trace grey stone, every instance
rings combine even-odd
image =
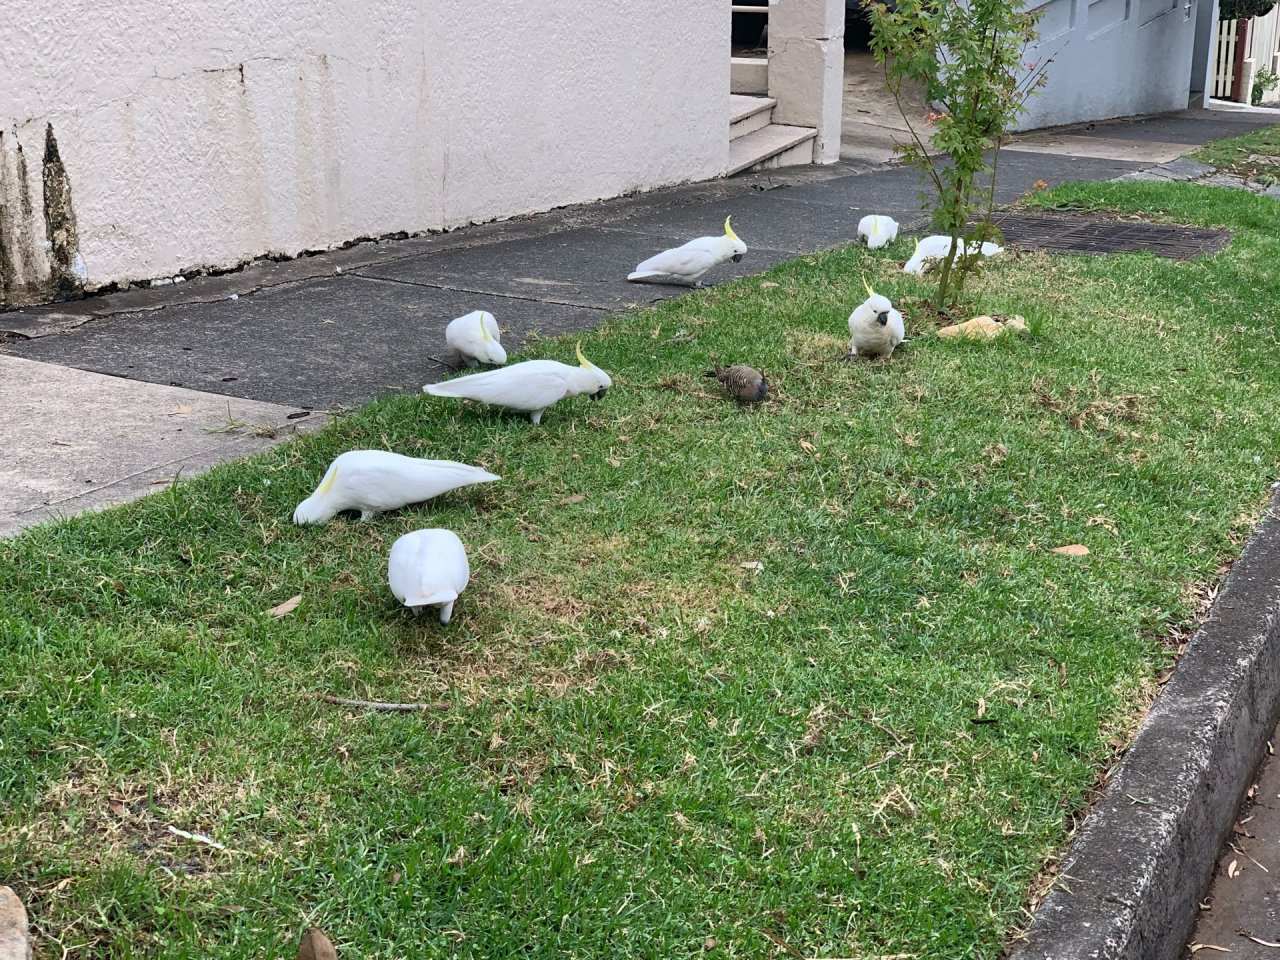
[[[1014,949],[1010,960],[1171,960],[1180,956],[1221,846],[1280,711],[1280,519],[1278,498],[1224,584],[1206,622],[1200,628],[1061,864],[1062,882],[1054,886],[1037,911],[1025,942]]]
[[[1156,170],[1160,172],[1162,176],[1172,180],[1187,180],[1198,179],[1214,172],[1214,167],[1184,157],[1160,165]]]
[[[0,886],[0,960],[31,960],[31,946],[29,938],[28,920],[24,906],[14,892],[7,886]]]

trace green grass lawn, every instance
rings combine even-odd
[[[1216,167],[1220,170],[1252,178],[1264,178],[1273,183],[1280,179],[1280,165],[1249,159],[1253,157],[1280,157],[1280,125],[1263,128],[1242,136],[1215,141],[1190,154],[1191,158]]]
[[[1114,749],[1142,712],[1223,564],[1236,556],[1269,495],[1280,438],[1280,247],[1274,199],[1171,183],[1062,186],[1052,197],[1235,230],[1227,252],[1185,264],[1145,257],[998,257],[972,287],[977,308],[1027,316],[1035,335],[982,344],[932,338],[918,311],[928,287],[898,270],[911,238],[874,254],[853,248],[806,257],[768,273],[613,320],[585,340],[586,355],[612,373],[616,388],[599,404],[581,398],[552,408],[539,429],[522,419],[419,394],[380,401],[254,460],[228,465],[125,508],[42,527],[0,546],[0,875],[29,902],[43,957],[288,958],[304,925],[324,926],[346,958],[775,957],[852,957],[993,958],[1026,918],[1025,907]],[[504,479],[370,522],[298,529],[289,517],[336,453],[361,446],[480,463]],[[398,609],[384,581],[387,551],[398,534],[429,525],[455,529],[469,548],[474,576],[447,629]],[[888,364],[840,360],[864,275],[905,309],[911,339]],[[740,410],[700,373],[714,362],[752,362],[768,372],[775,399]],[[412,715],[372,714],[316,702],[315,693],[379,700],[448,702],[450,710]],[[549,340],[528,354],[570,360],[573,343]],[[225,852],[171,834],[168,826],[212,836]],[[268,610],[299,593],[301,605],[277,619]],[[1084,558],[1052,552],[1084,543]]]

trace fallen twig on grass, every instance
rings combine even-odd
[[[357,707],[376,711],[391,712],[410,712],[443,711],[450,709],[451,705],[445,702],[427,703],[396,703],[347,699],[324,694],[316,694],[316,699],[326,703],[342,706]]]
[[[186,831],[171,825],[167,827],[168,832],[176,836],[191,840],[211,847],[220,850],[224,850],[227,848],[222,844],[205,835]]]

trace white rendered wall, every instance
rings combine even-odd
[[[361,237],[453,226],[720,174],[727,162],[729,4],[664,0],[619,4],[587,0],[198,0],[180,4],[151,0],[8,0],[0,25],[0,267],[7,265],[9,291],[48,276],[41,165],[50,125],[70,186],[75,237],[88,286],[165,276],[200,266],[227,267],[268,252],[293,254]],[[20,144],[27,176],[17,175]]]
[[[1194,0],[1033,0],[1028,6],[1044,11],[1038,27],[1041,42],[1027,52],[1026,59],[1039,64],[1051,56],[1046,85],[1029,102],[1017,125],[1022,129],[1184,109],[1189,101],[1195,33]]]

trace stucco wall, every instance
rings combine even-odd
[[[200,266],[226,267],[268,252],[292,254],[367,236],[454,226],[720,173],[727,162],[729,4],[653,0],[640,5],[578,0],[270,0],[194,0],[183,5],[149,0],[9,0],[0,27],[0,262],[11,302],[50,277],[49,230],[71,234],[81,261],[53,265],[53,273],[95,285],[169,275]],[[70,191],[71,223],[45,217],[46,147],[50,128]]]
[[[1182,109],[1187,106],[1191,80],[1195,24],[1194,9],[1184,0],[1050,0],[1030,5],[1043,11],[1039,27],[1041,42],[1026,53],[1028,61],[1039,63],[1052,56],[1045,87],[1030,100],[1018,126],[1022,129]]]

